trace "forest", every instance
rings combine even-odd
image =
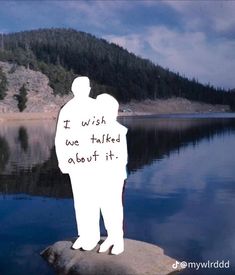
[[[6,34],[1,34],[0,49],[0,60],[11,62],[17,65],[22,65],[33,70],[39,70],[48,76],[49,80],[49,84],[53,89],[55,94],[65,95],[70,91],[71,83],[75,76],[82,75],[86,75],[91,79],[92,89],[92,96],[96,96],[101,93],[105,92],[111,94],[121,102],[128,102],[133,99],[138,100],[180,97],[191,100],[214,104],[228,104],[234,111],[235,107],[235,92],[232,90],[226,90],[213,86],[209,84],[205,85],[199,82],[195,79],[190,79],[186,77],[155,64],[149,60],[141,58],[119,46],[96,37],[90,34],[70,29],[43,29]],[[0,69],[1,86],[0,89],[0,99],[3,99],[5,94],[4,89],[6,82]]]

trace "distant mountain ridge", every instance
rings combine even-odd
[[[39,70],[48,76],[49,80],[49,84],[53,90],[54,94],[58,94],[63,95],[68,93],[73,78],[78,75],[85,75],[89,76],[92,82],[92,96],[105,92],[109,93],[116,97],[120,102],[128,102],[133,99],[138,100],[166,98],[175,97],[182,97],[191,100],[214,104],[226,104],[235,110],[235,93],[231,91],[225,91],[221,89],[217,89],[209,85],[203,85],[195,80],[188,79],[154,64],[150,60],[143,59],[114,44],[98,38],[90,34],[70,29],[42,29],[9,34],[4,34],[1,39],[0,47],[0,60],[22,65],[33,70]]]

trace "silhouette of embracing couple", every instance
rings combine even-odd
[[[62,173],[68,173],[70,177],[73,193],[78,233],[79,236],[73,245],[74,249],[92,250],[100,240],[100,228],[99,224],[101,211],[107,233],[107,237],[100,247],[99,252],[105,252],[112,246],[111,254],[118,254],[124,252],[123,227],[123,215],[122,194],[124,182],[127,176],[126,171],[127,157],[127,145],[126,140],[127,128],[117,122],[118,109],[119,104],[113,97],[107,94],[101,94],[95,99],[89,97],[90,91],[90,84],[89,77],[77,77],[73,82],[71,89],[74,95],[72,99],[64,105],[59,114],[55,139],[56,151],[59,167]]]

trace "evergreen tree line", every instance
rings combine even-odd
[[[196,80],[181,76],[177,73],[172,72],[152,63],[150,60],[143,59],[112,43],[109,43],[103,39],[99,39],[89,34],[71,29],[41,29],[39,30],[30,31],[8,34],[2,36],[2,40],[0,54],[0,60],[4,60],[23,65],[34,70],[40,70],[48,76],[50,81],[50,85],[54,90],[55,94],[64,94],[69,92],[71,83],[74,77],[78,75],[87,75],[92,81],[92,88],[93,96],[103,92],[109,93],[122,102],[127,102],[133,99],[139,100],[175,97],[181,97],[197,101],[214,104],[228,104],[235,110],[235,93],[230,90],[225,90],[208,85],[203,85]]]
[[[8,85],[6,76],[4,72],[3,73],[1,66],[0,69],[0,100],[4,98],[6,94],[7,89],[7,85]]]

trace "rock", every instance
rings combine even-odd
[[[103,240],[98,244],[94,250],[90,251],[75,250],[71,248],[73,241],[60,241],[50,246],[41,252],[41,256],[50,264],[52,265],[56,272],[56,274],[64,274],[73,275],[77,274],[82,275],[159,275],[178,273],[180,271],[180,267],[173,269],[172,264],[176,263],[176,260],[165,255],[163,249],[151,244],[134,240],[125,239],[125,251],[121,254],[117,256],[115,255],[111,255],[110,252],[102,253],[98,253],[99,246],[103,241]]]
[[[0,61],[0,68],[2,69],[6,76],[8,84],[5,98],[2,100],[0,100],[0,113],[12,113],[19,112],[17,105],[18,103],[14,95],[18,95],[21,87],[25,85],[27,92],[27,108],[23,111],[29,113],[42,112],[57,112],[66,102],[72,98],[72,93],[64,96],[53,95],[53,89],[49,85],[49,81],[48,77],[39,71],[35,71],[28,69],[23,66],[19,66],[13,63],[5,62]]]

